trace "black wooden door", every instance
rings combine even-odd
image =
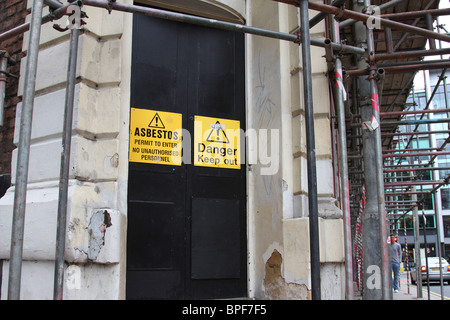
[[[191,299],[241,297],[247,295],[246,244],[246,181],[245,164],[241,164],[240,169],[195,166],[192,152],[190,164],[170,165],[129,162],[127,250],[127,299]],[[191,140],[183,135],[183,149],[194,150],[194,116],[236,120],[240,122],[240,127],[245,130],[244,37],[240,34],[135,15],[133,29],[131,107],[135,108],[182,114],[182,126],[190,132]],[[242,153],[246,145],[240,145]]]

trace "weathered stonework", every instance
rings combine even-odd
[[[293,283],[287,283],[283,277],[281,273],[282,263],[282,257],[280,253],[275,249],[271,256],[267,261],[265,265],[265,276],[263,284],[267,298],[271,299],[280,300],[305,300],[310,299],[310,292],[305,285]]]

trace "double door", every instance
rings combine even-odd
[[[241,129],[245,129],[245,92],[244,39],[242,34],[135,15],[133,24],[132,70],[130,107],[140,115],[148,114],[149,131],[141,131],[148,134],[140,141],[158,139],[157,130],[169,127],[168,120],[175,119],[181,122],[183,128],[182,151],[185,162],[179,163],[146,161],[155,157],[146,154],[142,161],[129,159],[127,231],[127,268],[126,289],[127,299],[200,299],[242,297],[247,295],[246,196],[246,178],[245,163],[237,167],[225,167],[195,163],[195,121],[197,117],[232,120],[239,124]],[[130,124],[130,141],[135,141],[134,130]],[[210,127],[219,133],[221,127]],[[239,145],[242,151],[245,145]]]

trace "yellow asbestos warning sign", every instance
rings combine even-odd
[[[194,131],[194,166],[201,166],[234,169],[240,169],[240,121],[200,116],[195,116]]]
[[[173,165],[180,166],[182,161],[182,114],[144,109],[131,108],[130,119],[130,135],[129,158],[129,162],[136,162],[156,164]]]

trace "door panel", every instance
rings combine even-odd
[[[138,163],[130,162],[128,188],[127,273],[127,299],[165,299],[241,297],[247,295],[246,246],[246,195],[245,164],[239,169],[200,167],[184,163],[179,166]],[[193,150],[194,115],[239,120],[241,128],[245,130],[244,37],[240,34],[152,18],[134,14],[132,61],[132,70],[130,107],[152,110],[182,113],[182,126],[190,132],[192,141],[183,136],[183,148]]]
[[[136,213],[131,216],[128,222],[128,226],[134,233],[133,237],[130,237],[130,246],[140,254],[131,255],[128,264],[129,269],[138,270],[146,269],[165,270],[169,270],[174,267],[173,260],[173,253],[172,249],[175,243],[175,223],[177,219],[173,203],[163,203],[141,202],[130,201],[130,211]]]
[[[240,275],[240,256],[235,254],[240,251],[239,208],[239,201],[237,200],[194,198],[192,208],[192,266],[191,275],[192,279],[239,279]]]
[[[184,85],[183,74],[177,73],[180,69],[178,63],[184,63],[179,58],[180,43],[178,35],[179,31],[179,25],[168,21],[160,20],[156,24],[142,16],[134,15],[134,29],[138,32],[133,32],[133,49],[132,56],[133,62],[131,93],[131,106],[139,108],[147,106],[158,107],[163,107],[165,111],[179,111],[180,108],[185,109],[185,105],[177,104],[177,93],[181,92],[179,85]],[[141,30],[151,30],[151,33],[145,32]],[[166,36],[171,33],[171,37]]]

